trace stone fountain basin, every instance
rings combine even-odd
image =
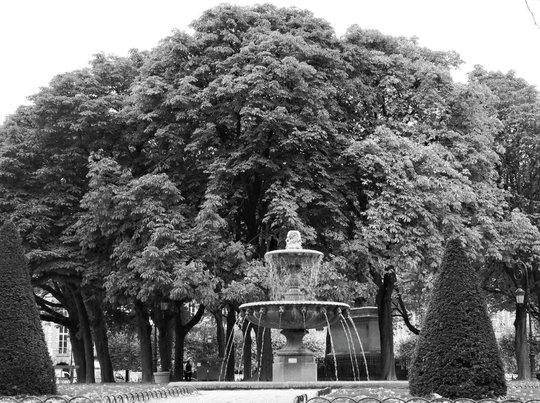
[[[346,317],[350,308],[348,304],[338,302],[320,301],[267,301],[247,303],[240,306],[240,310],[251,323],[268,328],[283,329],[307,329],[322,328],[338,321],[340,314]]]
[[[279,264],[284,263],[285,265],[296,264],[307,264],[312,265],[319,262],[324,255],[322,252],[314,250],[308,249],[282,249],[278,250],[275,250],[265,253],[265,260],[270,262]]]

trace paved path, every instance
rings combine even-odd
[[[342,388],[357,388],[361,387],[368,388],[380,387],[391,388],[408,388],[408,381],[379,381],[310,381],[278,382],[248,382],[250,381],[234,382],[201,381],[187,382],[171,382],[166,386],[194,387],[197,391],[219,389],[219,390],[242,389],[284,389],[288,390],[295,389],[307,389],[319,390],[329,387],[333,389]]]
[[[308,398],[314,397],[319,389],[274,389],[244,390],[238,389],[236,390],[199,390],[196,394],[183,396],[176,398],[164,399],[160,399],[158,403],[293,403],[294,398],[300,395],[307,394]]]
[[[344,382],[326,381],[328,382],[171,382],[168,386],[194,387],[198,392],[194,395],[187,395],[177,398],[156,401],[155,403],[293,403],[294,397],[306,394],[308,398],[315,397],[319,390],[329,387],[333,389],[340,388],[381,387],[401,387],[406,388],[408,384],[406,381],[378,381]]]

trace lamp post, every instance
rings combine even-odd
[[[518,378],[524,379],[531,378],[535,378],[535,355],[534,351],[535,341],[532,330],[532,322],[529,310],[530,287],[529,286],[529,272],[532,268],[528,265],[520,261],[515,273],[516,280],[520,280],[525,275],[525,284],[526,290],[524,290],[520,287],[515,291],[515,295],[517,307],[516,312],[516,323],[521,318],[523,324],[526,329],[528,326],[528,335],[525,328],[520,336],[521,342],[525,341],[527,349],[528,356],[523,354],[521,356],[522,359],[526,357],[529,361],[527,366],[530,373],[528,374],[520,368],[520,364],[518,361]],[[522,352],[517,352],[518,358]],[[527,315],[524,317],[521,315]],[[516,326],[516,332],[518,330]]]
[[[153,330],[153,372],[157,372],[157,364],[158,360],[157,355],[157,327],[156,323],[152,320]]]
[[[515,324],[514,322],[515,330],[515,343],[518,380],[528,380],[530,377],[530,365],[528,352],[526,314],[526,307],[524,303],[525,299],[525,292],[522,288],[518,288],[515,292],[516,307]]]
[[[518,288],[515,293],[516,302],[518,306],[524,306],[526,313],[528,317],[528,341],[527,339],[528,353],[530,370],[530,374],[531,378],[534,378],[535,368],[535,356],[534,352],[533,347],[535,343],[535,339],[533,338],[531,317],[530,313],[527,313],[527,308],[525,300],[526,293],[522,288]]]

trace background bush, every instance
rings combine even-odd
[[[396,360],[399,360],[406,365],[408,369],[411,365],[412,361],[417,340],[417,335],[412,335],[407,338],[400,343],[397,347],[395,352]]]

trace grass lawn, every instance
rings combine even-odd
[[[340,396],[352,397],[356,400],[363,398],[376,398],[380,400],[387,398],[397,398],[405,400],[414,398],[409,393],[408,388],[401,388],[397,387],[391,388],[386,388],[381,387],[377,388],[366,388],[344,389],[334,389],[324,397],[333,398]],[[525,402],[529,401],[540,402],[540,381],[508,381],[507,384],[508,387],[507,394],[502,400],[509,399],[517,399]]]

